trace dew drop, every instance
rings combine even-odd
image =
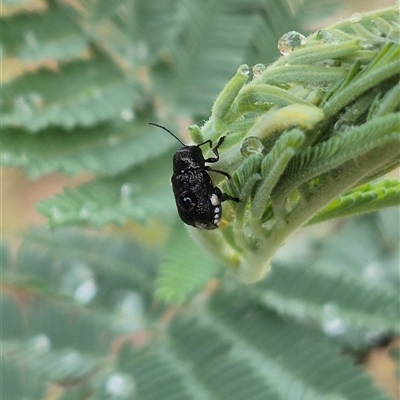
[[[131,185],[126,183],[121,186],[121,195],[124,196],[130,196],[132,192],[132,188]]]
[[[74,294],[74,298],[81,304],[85,304],[91,301],[94,297],[98,289],[96,284],[94,280],[92,279],[88,279],[79,285],[76,289]]]
[[[262,74],[266,67],[264,64],[259,63],[255,65],[254,65],[252,69],[254,79],[260,76]]]
[[[119,301],[117,306],[117,310],[118,314],[124,318],[128,318],[137,317],[138,315],[142,315],[144,308],[143,300],[141,296],[135,292],[131,291],[125,294]]]
[[[320,87],[323,92],[325,92],[329,89],[330,85],[330,83],[326,82],[324,82],[320,84]]]
[[[140,189],[138,186],[131,183],[126,183],[122,185],[120,190],[121,194],[121,204],[127,206],[131,204],[132,196],[133,194],[138,192]]]
[[[66,295],[74,297],[76,301],[80,303],[85,304],[91,301],[94,297],[97,292],[98,288],[94,278],[94,275],[92,271],[86,264],[79,262],[75,262],[67,269],[61,281],[60,286],[60,291]]]
[[[331,67],[335,65],[336,61],[332,59],[328,59],[324,60],[322,64],[323,66],[323,67],[327,68]]]
[[[49,211],[50,213],[51,218],[56,222],[62,222],[63,219],[63,215],[61,211],[58,207],[54,206],[52,206]]]
[[[87,206],[83,206],[79,212],[79,218],[83,220],[88,220],[91,214],[90,210]]]
[[[333,128],[336,134],[340,134],[345,132],[352,128],[353,125],[348,121],[344,119],[340,119],[336,121]]]
[[[323,311],[322,322],[322,327],[324,332],[328,335],[333,336],[337,336],[341,335],[346,332],[347,326],[345,320],[339,317],[339,310],[335,304],[331,303],[328,303],[323,306],[322,313]]]
[[[362,14],[359,12],[355,12],[357,13],[353,13],[350,17],[349,20],[351,23],[355,23],[361,21],[362,17]]]
[[[359,43],[361,48],[365,50],[370,50],[374,48],[374,44],[369,41],[370,40],[364,39],[360,39]]]
[[[385,277],[384,269],[379,263],[371,261],[365,267],[362,275],[365,280],[373,284],[384,281]]]
[[[48,352],[51,348],[51,342],[48,336],[44,334],[39,334],[31,339],[30,342],[31,346],[37,351],[43,353]]]
[[[328,319],[324,321],[323,326],[323,331],[327,334],[331,336],[337,336],[342,334],[346,332],[346,327],[344,321],[340,318],[331,318],[333,319]]]
[[[124,121],[129,122],[130,122],[134,120],[134,113],[132,109],[128,108],[121,111],[121,117]]]
[[[326,43],[338,43],[339,41],[332,33],[326,30],[319,30],[316,35],[316,39],[322,41]]]
[[[264,147],[261,141],[258,137],[253,136],[249,136],[244,139],[241,145],[240,151],[243,157],[248,157],[252,154],[259,154],[263,152]]]
[[[144,306],[144,302],[141,296],[137,293],[133,291],[124,291],[119,297],[116,303],[115,308],[115,314],[117,318],[117,324],[119,329],[127,331],[132,331],[136,330],[141,327],[143,322]]]
[[[249,75],[250,71],[250,69],[248,65],[247,64],[243,64],[239,66],[238,71],[239,72],[240,72],[245,75]]]
[[[62,363],[64,368],[66,367],[75,366],[81,362],[82,362],[82,356],[78,351],[72,350],[61,356],[60,361],[60,363]]]
[[[291,31],[286,33],[279,39],[278,44],[278,48],[279,52],[283,55],[286,55],[292,52],[294,49],[299,47],[305,44],[307,40],[305,36],[295,31]]]
[[[136,389],[134,381],[130,375],[120,373],[116,373],[110,376],[109,376],[105,384],[105,391],[108,396],[112,399],[132,399]]]

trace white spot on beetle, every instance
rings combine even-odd
[[[210,197],[211,204],[214,206],[216,206],[220,205],[220,201],[218,197],[214,192]]]

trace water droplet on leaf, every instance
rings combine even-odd
[[[130,183],[126,183],[121,186],[121,204],[126,206],[131,204],[132,196],[133,194],[138,192],[140,189],[137,185]]]
[[[374,44],[369,41],[370,40],[364,39],[360,39],[359,43],[361,48],[363,48],[365,50],[370,50],[374,48]]]
[[[48,336],[44,334],[39,334],[30,340],[30,344],[31,344],[33,348],[39,352],[48,352],[51,348],[51,342]]]
[[[92,279],[88,279],[79,285],[75,291],[74,296],[74,297],[79,303],[84,304],[85,304],[91,301],[95,295],[97,291],[97,286],[94,280]]]
[[[332,336],[336,336],[341,335],[347,331],[347,325],[344,319],[339,316],[339,309],[334,303],[328,303],[323,306],[322,313],[323,311],[322,320],[322,327],[324,332],[328,335]]]
[[[247,64],[243,64],[239,66],[238,71],[246,75],[249,75],[250,71],[250,69],[248,65]]]
[[[52,206],[49,211],[50,213],[51,219],[55,222],[62,222],[63,220],[63,215],[61,211],[58,207],[54,206]]]
[[[96,293],[98,289],[96,283],[94,279],[94,275],[91,269],[85,264],[80,262],[76,262],[71,265],[70,268],[67,268],[63,277],[61,281],[60,287],[60,291],[65,294],[73,297],[80,303],[85,304],[92,300]]]
[[[243,157],[248,157],[252,154],[259,154],[263,152],[264,147],[261,141],[258,137],[253,136],[249,136],[244,139],[241,145],[240,151]]]
[[[130,375],[119,373],[115,373],[108,378],[105,384],[105,391],[108,396],[112,399],[132,399],[134,395],[135,389],[135,385],[134,381]]]
[[[128,108],[121,111],[121,117],[124,121],[129,122],[133,121],[134,119],[134,114],[132,109]]]
[[[118,320],[117,323],[119,329],[131,332],[132,331],[142,328],[144,308],[144,302],[141,296],[137,293],[133,291],[124,291],[119,297],[116,303],[115,310],[115,314]]]
[[[335,133],[339,134],[343,133],[352,128],[353,125],[347,120],[345,119],[340,119],[336,121],[333,128],[335,132]]]
[[[316,39],[324,42],[325,43],[337,43],[338,41],[338,39],[330,32],[326,30],[319,30],[316,36]]]
[[[278,44],[278,48],[279,52],[283,55],[286,55],[292,52],[294,49],[299,47],[305,44],[307,40],[305,36],[295,31],[291,31],[286,33],[279,39]]]
[[[362,18],[362,14],[359,12],[355,12],[357,13],[354,13],[350,16],[349,21],[352,23],[359,22]]]
[[[253,77],[256,78],[260,76],[262,74],[266,67],[264,64],[259,63],[255,65],[254,65],[252,70],[253,74]]]

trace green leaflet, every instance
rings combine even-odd
[[[333,349],[316,335],[303,332],[280,323],[273,314],[258,312],[249,308],[245,301],[236,302],[232,296],[217,295],[213,299],[209,313],[197,317],[177,319],[172,327],[173,341],[174,346],[183,357],[194,362],[193,368],[220,397],[233,399],[254,398],[289,398],[293,396],[287,385],[288,381],[296,387],[295,394],[302,393],[305,400],[311,397],[319,398],[339,392],[349,398],[362,399],[361,394],[357,394],[359,378],[368,388],[362,395],[366,399],[379,395],[362,375],[360,370],[356,372],[351,364],[337,360],[324,367],[330,371],[327,375],[318,369],[324,358],[333,353]],[[358,375],[358,384],[352,384],[344,377],[343,368],[354,378]],[[221,313],[221,306],[227,303],[232,305],[226,312]],[[302,352],[301,348],[313,348],[311,352]],[[205,343],[213,343],[213,346],[204,346]],[[329,375],[328,379],[322,377]]]
[[[74,297],[76,288],[80,282],[91,279],[103,282],[101,290],[96,293],[103,297],[103,305],[110,303],[115,300],[107,297],[109,293],[136,290],[148,298],[152,293],[152,285],[158,261],[158,251],[154,249],[150,252],[131,240],[123,236],[102,236],[90,237],[77,230],[59,229],[52,234],[44,229],[31,229],[26,233],[13,269],[13,265],[10,260],[7,266],[3,265],[4,276],[11,281],[19,276],[32,282],[40,282],[43,290],[59,291],[68,296]],[[65,281],[75,275],[76,280],[70,281],[66,286]]]
[[[47,217],[51,226],[85,225],[90,224],[99,228],[110,222],[121,224],[125,222],[128,218],[132,218],[143,223],[148,223],[154,216],[162,216],[167,219],[174,215],[175,207],[171,189],[169,184],[171,156],[168,154],[156,160],[152,160],[134,167],[120,175],[113,177],[97,179],[73,189],[65,189],[64,193],[38,203],[37,208],[39,212]]]
[[[215,99],[215,95],[222,90],[239,65],[244,62],[253,63],[271,59],[271,54],[277,54],[276,41],[270,41],[271,37],[277,38],[285,29],[289,30],[293,25],[292,15],[288,4],[280,2],[273,2],[264,10],[265,6],[257,1],[251,2],[244,0],[229,2],[219,0],[199,5],[193,1],[177,6],[182,11],[177,14],[174,8],[164,4],[150,5],[146,4],[145,9],[151,12],[145,26],[150,52],[158,62],[154,71],[158,89],[169,103],[173,102],[185,111],[207,116]],[[275,18],[271,18],[271,7],[276,10]]]
[[[398,331],[396,311],[400,305],[395,290],[381,287],[372,290],[371,285],[356,278],[342,273],[327,272],[316,266],[304,265],[289,266],[278,264],[273,267],[268,279],[255,287],[254,292],[256,298],[267,307],[279,310],[279,313],[289,315],[301,321],[307,321],[317,324],[326,334],[338,337],[344,336],[351,344],[355,343],[360,347],[368,343],[366,331],[373,335],[385,330],[394,332]],[[346,266],[351,269],[351,264]]]
[[[157,297],[169,303],[178,304],[182,303],[192,294],[202,289],[210,279],[216,275],[216,262],[209,256],[203,252],[188,235],[188,231],[181,222],[173,225],[172,232],[165,246],[162,260],[160,266],[160,272],[157,281],[157,289],[156,293]]]
[[[335,218],[347,217],[353,215],[376,211],[383,208],[393,206],[400,205],[400,185],[398,181],[390,180],[384,180],[373,183],[369,183],[357,188],[352,191],[341,196],[330,204],[310,221],[309,224],[313,224],[319,222]]]
[[[343,357],[343,348],[368,351],[382,335],[397,333],[398,286],[398,213],[382,213],[346,222],[338,235],[310,243],[288,241],[290,235],[304,224],[393,205],[398,201],[398,182],[369,182],[398,165],[398,95],[397,58],[398,10],[392,8],[363,15],[358,23],[347,19],[309,37],[305,45],[268,66],[258,78],[252,68],[241,90],[216,101],[211,118],[202,126],[190,128],[195,143],[226,136],[217,168],[231,173],[232,180],[215,180],[224,191],[241,197],[241,203],[224,202],[221,228],[212,232],[191,230],[197,242],[229,267],[230,274],[248,281],[262,279],[273,255],[287,242],[281,253],[292,260],[273,263],[269,277],[255,286],[241,285],[222,275],[214,280],[216,260],[210,260],[188,237],[181,224],[173,231],[163,250],[146,248],[129,238],[65,230],[28,231],[17,252],[2,244],[2,340],[0,397],[9,399],[57,397],[70,400],[118,398],[122,399],[337,400],[384,400],[388,398],[351,359],[351,350]],[[24,168],[32,178],[55,170],[69,175],[87,171],[97,174],[93,181],[38,204],[53,226],[78,224],[95,226],[132,219],[141,222],[177,215],[169,182],[174,142],[165,134],[143,126],[153,120],[172,128],[203,120],[219,92],[241,63],[268,63],[275,58],[278,33],[298,29],[292,15],[296,2],[245,0],[223,1],[114,2],[99,0],[80,8],[81,2],[50,2],[38,13],[23,8],[4,19],[3,51],[7,62],[18,56],[21,77],[4,82],[2,162]],[[249,135],[259,137],[263,150],[244,159],[239,149]],[[300,7],[309,14],[317,3],[308,0]],[[181,303],[179,307],[164,305],[160,298]],[[20,0],[6,0],[5,6],[21,4]],[[332,2],[318,2],[325,12]],[[156,277],[161,256],[165,267]],[[200,295],[184,300],[205,286]],[[166,227],[156,223],[157,234]]]
[[[64,66],[59,73],[43,70],[33,75],[26,75],[3,86],[4,100],[4,109],[1,122],[2,129],[9,128],[22,127],[29,132],[37,132],[44,128],[57,126],[66,129],[71,129],[77,126],[89,127],[101,122],[120,117],[123,110],[129,114],[133,103],[137,100],[136,84],[122,76],[116,67],[104,57],[99,56],[87,61],[77,61]]]
[[[184,307],[165,310],[154,298],[156,256],[153,251],[143,249],[130,239],[95,234],[85,235],[75,230],[61,230],[54,233],[47,230],[32,230],[24,239],[16,259],[12,258],[3,272],[3,281],[17,296],[20,292],[29,302],[18,301],[16,297],[2,292],[2,361],[3,375],[2,394],[19,395],[42,393],[51,383],[61,384],[66,395],[77,400],[90,393],[99,397],[108,392],[114,378],[123,383],[126,393],[146,398],[197,399],[205,398],[254,399],[297,399],[300,392],[303,399],[345,396],[350,400],[388,399],[381,389],[376,388],[363,370],[342,354],[333,340],[303,323],[323,311],[326,302],[339,305],[340,318],[347,316],[348,330],[362,326],[369,330],[377,327],[389,330],[396,324],[392,314],[397,296],[387,289],[387,284],[381,282],[371,286],[362,279],[356,279],[358,271],[344,279],[313,267],[277,265],[269,279],[250,289],[224,278],[219,288],[204,293]],[[184,260],[196,259],[197,249],[185,245],[187,238],[179,231],[171,244]],[[364,237],[373,234],[372,245],[361,238],[368,254],[374,248],[379,257],[387,257],[381,251],[381,240],[377,240],[377,225],[363,228]],[[96,289],[91,298],[83,297],[81,287],[89,279]],[[297,306],[285,308],[276,298],[286,298],[284,305],[291,305],[289,299],[298,299]],[[324,258],[318,253],[314,256],[326,263],[331,257],[326,249]],[[342,238],[357,255],[360,248],[354,248],[347,237]],[[365,338],[357,344],[363,348],[369,341]],[[335,257],[344,255],[333,248]],[[299,320],[292,323],[287,314]],[[260,308],[260,303],[267,304],[267,309]],[[340,266],[351,272],[347,264]],[[353,244],[361,243],[359,236]],[[77,380],[79,385],[67,384]],[[183,242],[176,243],[183,236]]]
[[[33,64],[47,63],[50,59],[56,62],[66,62],[78,58],[89,51],[89,42],[87,37],[74,25],[72,20],[65,17],[65,12],[64,8],[51,6],[46,13],[40,14],[24,13],[18,14],[13,18],[5,18],[2,22],[2,42],[4,46],[4,57],[15,57],[26,67]]]
[[[279,180],[285,169],[292,158],[298,151],[304,141],[305,137],[302,131],[297,129],[283,133],[276,142],[269,154],[264,159],[261,168],[264,179],[260,186],[251,207],[253,227],[257,222],[264,211],[267,202],[274,187]]]
[[[153,130],[149,127],[137,124],[133,125],[122,121],[116,121],[111,124],[107,124],[89,129],[76,129],[72,131],[61,132],[55,128],[42,131],[38,136],[28,135],[22,130],[5,129],[2,133],[2,151],[1,155],[3,166],[22,167],[30,178],[34,179],[40,176],[54,171],[58,171],[66,175],[76,175],[81,172],[85,171],[104,176],[111,176],[116,175],[134,166],[155,158],[165,153],[168,148],[171,154],[176,145],[170,137],[163,132]]]
[[[230,226],[218,234],[197,234],[198,241],[215,254],[215,242],[217,238],[221,248],[219,257],[238,278],[247,282],[253,282],[262,278],[269,269],[273,255],[291,234],[310,221],[336,199],[353,188],[377,178],[399,165],[399,104],[397,100],[399,65],[399,47],[394,34],[397,9],[390,8],[362,15],[359,21],[347,20],[312,35],[298,48],[294,48],[274,63],[249,73],[249,78],[238,91],[235,99],[224,90],[215,102],[224,113],[222,120],[214,116],[214,109],[209,119],[204,123],[197,137],[214,140],[226,134],[227,150],[217,167],[234,174],[232,181],[225,184],[229,193],[234,193],[240,197],[241,203],[227,206],[226,219]],[[358,196],[353,212],[363,212],[398,203],[394,192],[389,190],[384,201],[382,190],[380,196],[382,201],[373,203],[371,199],[372,194]],[[250,162],[241,156],[247,140],[254,140],[255,136],[262,144],[259,158],[264,160],[259,171],[255,156]],[[301,134],[301,141],[295,145],[284,142],[289,131]],[[342,206],[343,216],[351,213],[348,199]],[[285,146],[279,146],[281,139]]]
[[[399,138],[398,136],[400,127],[399,122],[400,114],[396,113],[371,120],[362,125],[350,129],[341,135],[336,135],[327,141],[312,147],[307,148],[294,157],[289,164],[287,170],[284,185],[279,189],[280,193],[276,196],[281,196],[285,193],[304,182],[308,181],[315,177],[340,166],[347,162],[363,155],[370,151],[391,141],[395,142]]]

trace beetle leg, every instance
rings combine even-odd
[[[221,145],[225,139],[225,136],[222,136],[219,140],[217,144],[212,150],[216,157],[212,157],[204,160],[206,161],[204,162],[213,163],[214,163],[218,161],[219,160],[219,156],[218,149]],[[209,141],[205,142],[202,144],[209,142],[211,142],[212,141]],[[212,143],[210,143],[210,148],[212,145]]]
[[[227,200],[231,200],[236,202],[240,202],[240,199],[236,197],[233,197],[229,195],[226,193],[221,192],[221,190],[217,187],[215,187],[216,193],[219,198],[221,202],[223,202]]]
[[[220,170],[214,169],[208,166],[203,167],[208,171],[210,171],[221,174],[225,176],[229,179],[231,179],[231,175],[228,173]]]
[[[231,200],[236,202],[240,202],[240,199],[236,197],[233,197],[229,195],[226,193],[221,193],[221,202],[228,200]]]
[[[199,147],[203,145],[208,143],[210,145],[210,149],[212,146],[212,142],[210,139],[206,141],[197,145]]]

